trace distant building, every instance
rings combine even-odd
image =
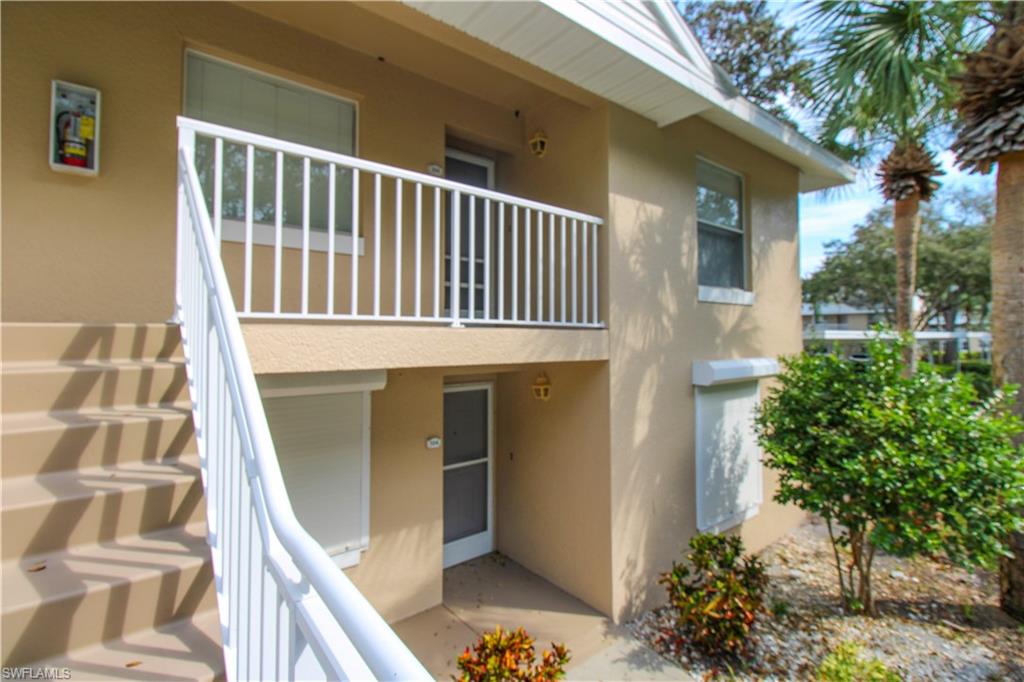
[[[803,330],[866,330],[875,325],[886,321],[886,310],[879,308],[864,308],[838,303],[823,303],[819,304],[803,303],[802,310]]]

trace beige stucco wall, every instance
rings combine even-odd
[[[443,507],[443,450],[426,449],[426,438],[443,435],[443,385],[485,381],[495,384],[495,520],[497,549],[606,613],[611,609],[607,404],[607,362],[589,362],[522,366],[398,369],[388,371],[386,388],[372,393],[371,416],[370,543],[359,564],[345,572],[388,621],[396,621],[442,602]],[[546,403],[533,399],[530,386],[539,371],[546,371],[553,385],[553,398]]]
[[[772,356],[801,350],[800,290],[797,233],[797,171],[697,117],[663,128],[616,107],[610,114],[611,141],[609,171],[610,205],[609,285],[611,481],[614,613],[625,617],[664,598],[655,578],[679,557],[696,524],[695,486],[694,399],[691,370],[693,360]],[[757,299],[753,307],[698,303],[694,173],[697,154],[744,174],[751,244],[751,283]],[[760,514],[739,529],[750,550],[759,549],[797,522],[800,513],[771,503],[773,477],[765,473],[765,501]]]
[[[190,47],[353,99],[359,105],[358,150],[361,157],[417,171],[443,161],[446,136],[456,135],[490,147],[499,155],[499,189],[511,192],[535,191],[533,198],[599,213],[604,209],[604,165],[593,162],[601,144],[590,145],[591,133],[602,128],[599,113],[587,114],[585,127],[572,126],[584,109],[495,68],[473,64],[476,81],[482,73],[520,93],[530,108],[521,112],[461,90],[457,67],[445,85],[235,6],[216,3],[28,3],[5,6],[2,18],[2,176],[2,316],[10,321],[154,321],[166,319],[173,310],[176,116],[181,112],[184,49]],[[101,172],[95,179],[52,172],[47,163],[49,84],[54,77],[97,87],[102,91]],[[384,182],[381,279],[387,287],[393,276],[393,186]],[[271,249],[257,247],[254,260],[259,279],[253,292],[256,309],[270,308]],[[536,163],[526,160],[525,140],[535,122],[557,132],[548,157]],[[298,299],[298,251],[286,249],[284,306],[295,310]],[[325,256],[315,252],[311,259],[311,308],[324,306]],[[239,301],[242,257],[239,245],[227,244],[223,255]],[[331,21],[382,22],[357,6],[332,7]],[[348,256],[337,256],[338,310],[347,309]],[[361,302],[367,312],[372,280],[367,258],[362,264]],[[404,306],[412,307],[412,278],[406,273]],[[413,250],[413,234],[407,229],[404,244],[407,263]],[[393,27],[386,40],[400,41],[407,28]],[[370,211],[363,211],[363,233],[372,236]],[[385,288],[383,312],[391,313],[393,294]],[[574,192],[571,177],[584,179],[585,192]],[[425,255],[430,260],[432,239],[425,239]],[[375,246],[369,237],[363,245],[369,255]],[[370,182],[363,182],[365,207]],[[408,184],[406,206],[413,205]]]
[[[538,366],[498,376],[497,487],[498,550],[605,613],[611,613],[611,512],[609,503],[608,364],[603,362]],[[542,369],[551,381],[551,399],[546,402],[534,399],[530,387]]]
[[[395,621],[441,603],[442,593],[442,450],[427,450],[425,438],[443,433],[442,371],[434,369],[388,371],[386,388],[371,395],[370,542],[358,565],[346,571],[356,585],[388,621]]]
[[[278,373],[448,366],[478,366],[554,362],[608,360],[608,332],[604,329],[561,329],[518,327],[483,327],[471,326],[455,329],[445,326],[388,325],[274,322],[247,322],[241,325],[254,370],[258,373]]]

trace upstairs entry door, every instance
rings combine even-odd
[[[485,235],[485,217],[486,203],[483,199],[461,196],[459,207],[459,316],[465,318],[470,317],[469,311],[473,309],[473,317],[482,319],[485,315],[485,296],[489,290],[493,296],[494,287],[485,287],[487,242]],[[495,164],[492,159],[448,148],[445,160],[446,179],[486,189],[493,189]],[[453,243],[452,220],[454,214],[453,199],[449,193],[446,211],[445,234],[445,283],[444,306],[447,314],[451,314],[452,259]],[[493,217],[490,224],[494,230]]]

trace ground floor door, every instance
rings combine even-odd
[[[443,516],[443,564],[445,568],[494,551],[493,456],[493,385],[489,383],[469,384],[446,386],[444,394]]]

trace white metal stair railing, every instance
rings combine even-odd
[[[241,261],[239,316],[244,319],[347,320],[471,325],[603,328],[599,304],[599,217],[438,177],[179,116],[178,129],[196,134],[200,158],[194,157],[198,173],[206,187],[215,245],[219,250],[232,241],[232,262]]]
[[[232,680],[337,679],[428,680],[432,678],[372,606],[298,522],[289,501],[222,262],[193,159],[194,133],[184,128],[179,133],[178,216],[176,316],[181,327],[204,486],[227,677]]]

